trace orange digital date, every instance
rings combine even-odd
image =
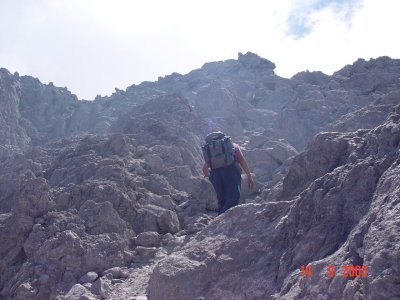
[[[346,277],[364,277],[368,276],[368,266],[364,265],[343,265],[341,269],[342,269],[341,276]],[[301,268],[301,273],[302,277],[311,277],[312,275],[312,266],[310,265],[304,266],[306,265],[302,265]],[[331,265],[327,267],[327,275],[331,277],[335,276],[335,266]]]

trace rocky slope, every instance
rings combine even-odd
[[[329,76],[319,72],[301,72],[289,80],[274,75],[275,64],[248,52],[234,60],[210,63],[185,75],[174,74],[114,92],[110,97],[98,97],[93,101],[80,101],[66,89],[40,83],[37,79],[0,70],[0,296],[6,299],[197,299],[364,299],[398,299],[397,285],[399,278],[397,162],[399,137],[400,61],[384,57],[368,61],[360,60]],[[216,218],[216,200],[211,185],[200,173],[202,162],[200,149],[205,133],[219,129],[231,134],[242,147],[256,178],[262,182],[253,191],[243,190],[243,201],[251,203],[235,208]],[[339,274],[343,265],[364,265],[369,268],[367,276],[345,278]],[[311,278],[301,276],[301,265],[313,267]],[[328,265],[336,265],[336,275],[332,278],[326,275]]]
[[[0,252],[5,255],[2,261],[0,279],[3,297],[12,295],[29,299],[39,295],[43,298],[54,298],[58,293],[65,292],[82,276],[88,272],[101,273],[108,268],[128,266],[136,262],[145,262],[157,252],[155,247],[136,247],[135,237],[142,232],[153,232],[162,234],[166,243],[174,239],[171,234],[183,235],[201,230],[215,214],[216,202],[211,185],[204,179],[197,176],[201,165],[199,137],[188,130],[199,120],[185,99],[176,95],[150,101],[129,114],[131,120],[123,119],[116,123],[114,130],[124,132],[101,136],[92,136],[64,139],[42,147],[37,147],[23,155],[18,155],[3,164],[0,182],[2,191],[0,200],[2,217]],[[169,136],[167,131],[177,132],[179,136]]]
[[[159,263],[152,274],[149,289],[149,299],[396,299],[400,298],[399,282],[400,198],[398,183],[399,179],[400,106],[397,106],[383,125],[371,130],[360,130],[354,133],[325,133],[317,136],[303,153],[295,157],[286,176],[267,193],[266,203],[237,206],[215,219],[203,230],[194,237],[181,249]],[[344,266],[367,266],[356,275],[355,271],[346,271]],[[301,266],[312,266],[311,277],[301,275]],[[337,270],[333,277],[328,276],[328,266],[334,266]]]

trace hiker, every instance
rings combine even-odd
[[[216,192],[218,201],[218,215],[221,214],[230,208],[238,205],[240,196],[241,186],[241,173],[243,169],[247,176],[247,183],[249,188],[252,189],[254,184],[248,165],[240,149],[239,145],[232,143],[231,138],[220,131],[208,134],[205,140],[206,144],[202,148],[205,161],[203,168],[204,176],[209,178]]]

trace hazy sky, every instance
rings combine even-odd
[[[288,78],[296,73],[307,69],[311,71],[318,70],[330,74],[360,58],[368,59],[386,55],[395,58],[400,58],[400,0],[248,0],[244,1],[228,0],[130,0],[0,0],[0,66],[23,75],[38,77],[44,83],[52,82],[57,86],[65,86],[81,99],[93,99],[97,94],[110,95],[116,88],[123,89],[132,84],[138,84],[143,81],[155,81],[159,77],[176,72],[185,74],[207,62],[238,58],[237,53],[251,51],[276,63],[276,74]]]

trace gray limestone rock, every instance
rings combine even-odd
[[[96,298],[92,293],[83,286],[80,284],[75,284],[69,291],[65,296],[65,300],[95,300]]]
[[[399,113],[400,61],[386,57],[358,61],[329,76],[319,72],[302,72],[287,80],[274,74],[275,65],[253,53],[239,54],[238,59],[209,63],[185,75],[175,73],[153,82],[145,82],[91,101],[80,101],[66,89],[44,84],[35,78],[0,71],[0,299],[94,299],[105,298],[126,299],[144,296],[150,274],[157,262],[147,295],[149,299],[280,299],[306,298],[315,299],[398,299],[398,267],[398,183]],[[245,203],[216,218],[217,201],[211,183],[200,174],[203,162],[201,147],[206,133],[221,129],[240,144],[256,179],[265,185],[255,187],[262,191],[257,197],[243,187]],[[369,266],[370,276],[348,278],[322,276],[330,264],[339,269],[344,265]],[[301,265],[312,265],[314,278],[302,278]]]
[[[16,291],[15,295],[17,299],[36,299],[37,291],[33,288],[29,282],[25,282],[18,286],[18,287],[16,290]]]
[[[94,282],[91,287],[91,292],[96,295],[100,296],[101,299],[107,299],[111,289],[111,282],[108,280],[101,277]]]
[[[111,274],[111,278],[113,279],[126,278],[128,277],[128,273],[127,270],[120,267],[114,267],[104,271],[102,274],[102,276],[106,276],[107,274]]]
[[[263,68],[273,70],[275,69],[275,64],[267,60],[260,57],[256,54],[249,52],[245,54],[239,53],[238,57],[238,61],[242,64],[248,67],[253,68]]]
[[[122,234],[126,229],[126,225],[125,223],[114,209],[111,203],[107,201],[101,203],[97,203],[92,200],[87,200],[81,207],[79,213],[80,218],[84,219],[87,230],[90,234],[94,234],[109,233],[114,232]]]
[[[162,236],[156,232],[142,232],[137,236],[135,240],[135,244],[139,246],[154,246],[156,247],[160,245],[161,239]]]
[[[155,254],[157,250],[157,248],[155,247],[149,247],[139,246],[135,248],[135,250],[138,254],[139,256],[151,258],[152,256],[153,258]]]
[[[99,277],[97,273],[95,272],[88,272],[79,279],[79,282],[83,284],[86,283],[91,283],[93,282]]]

